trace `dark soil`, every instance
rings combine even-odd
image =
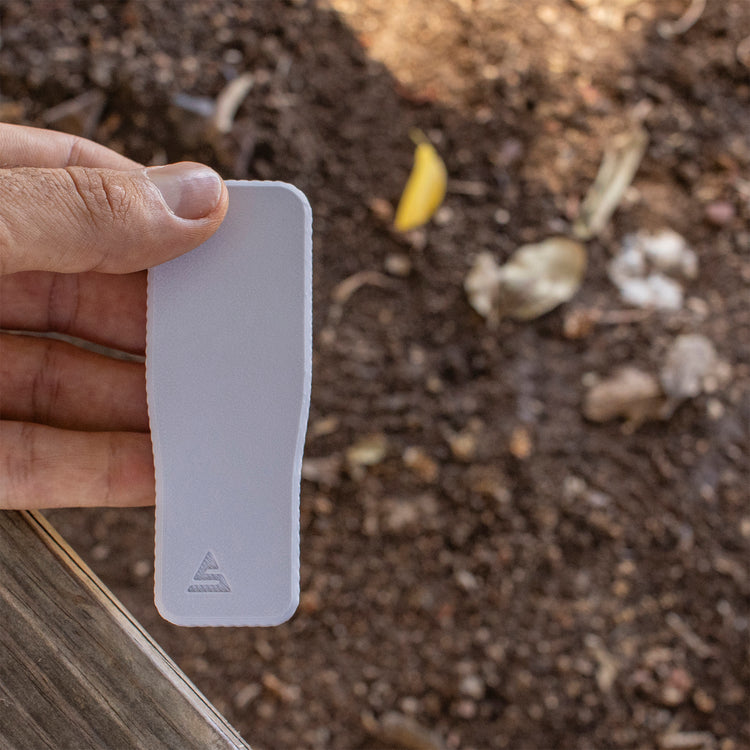
[[[688,0],[454,0],[275,2],[135,0],[105,3],[7,0],[1,5],[0,115],[6,120],[78,130],[146,164],[192,158],[213,164],[227,178],[272,178],[293,182],[310,197],[315,223],[314,384],[302,508],[302,603],[291,622],[274,629],[180,629],[161,621],[152,603],[153,514],[149,509],[50,512],[54,523],[202,690],[256,748],[380,748],[409,746],[385,740],[377,722],[394,711],[436,732],[449,748],[750,748],[750,41],[750,4],[745,0],[710,1],[695,26],[669,40],[659,34],[659,23],[680,17]],[[643,119],[651,142],[634,184],[604,234],[588,244],[590,263],[584,286],[572,302],[531,323],[504,322],[494,331],[471,310],[461,286],[477,252],[490,249],[501,261],[522,243],[568,232],[609,140],[637,116]],[[683,404],[670,419],[627,430],[620,423],[590,424],[580,412],[587,382],[626,363],[656,372],[671,341],[680,333],[705,334],[732,368],[730,382]],[[654,312],[627,324],[597,325],[581,338],[566,338],[563,322],[572,311],[626,309],[604,268],[628,232],[669,226],[686,237],[701,262],[682,312]],[[446,161],[451,180],[444,208],[426,229],[404,239],[389,228],[388,204],[395,205],[411,165],[413,126],[428,134]],[[233,75],[254,72],[255,84],[226,137],[208,133],[204,118],[173,104],[176,93],[215,98]],[[49,108],[91,90],[105,95],[100,115],[59,119]],[[386,436],[385,456],[368,468],[347,464],[346,449],[370,435]],[[338,283],[363,269],[388,274],[388,284],[362,286],[341,306],[330,296]],[[391,274],[394,254],[409,274]]]

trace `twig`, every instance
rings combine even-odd
[[[237,110],[254,85],[254,76],[249,73],[245,73],[232,80],[217,96],[213,120],[214,126],[219,133],[227,134],[231,131]]]
[[[665,39],[670,39],[685,33],[699,20],[703,13],[707,4],[707,0],[692,0],[691,4],[685,12],[680,18],[673,22],[664,21],[658,24],[657,30],[660,36]]]

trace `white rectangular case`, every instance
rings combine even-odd
[[[216,234],[195,250],[149,271],[146,369],[148,401],[156,474],[155,601],[162,616],[178,625],[275,625],[291,617],[299,598],[299,497],[301,466],[309,404],[312,360],[312,265],[311,210],[303,193],[285,183],[229,181],[229,212]]]

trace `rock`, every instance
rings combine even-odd
[[[242,711],[250,705],[262,692],[261,686],[256,683],[249,683],[241,687],[234,696],[233,703],[237,710]]]
[[[480,700],[485,696],[486,687],[481,678],[475,674],[469,674],[462,678],[459,684],[459,691],[464,695],[475,700]]]
[[[350,466],[372,466],[378,464],[385,458],[388,448],[388,442],[386,436],[381,433],[376,433],[364,437],[349,447],[346,451],[346,457]]]
[[[384,502],[385,516],[385,525],[388,530],[395,533],[400,533],[409,529],[414,529],[418,527],[421,516],[420,509],[415,501],[411,500],[401,500],[391,499]]]
[[[262,675],[261,680],[264,688],[275,696],[284,703],[288,704],[296,701],[300,698],[301,692],[298,686],[285,683],[272,673],[267,672]]]
[[[381,221],[388,224],[393,220],[394,212],[394,208],[390,202],[383,198],[375,197],[368,202],[368,207],[374,216]]]
[[[529,430],[524,426],[516,426],[512,432],[509,443],[509,451],[514,457],[520,460],[528,459],[533,451],[533,442]]]
[[[404,278],[410,275],[412,268],[412,264],[408,255],[399,253],[392,253],[387,256],[384,263],[386,272],[391,275]]]
[[[585,418],[595,422],[605,422],[613,419],[624,418],[629,422],[636,425],[648,419],[660,417],[663,413],[664,399],[658,380],[650,374],[631,366],[626,366],[617,371],[614,375],[591,386],[584,398],[583,411]]]
[[[688,698],[693,686],[693,680],[689,673],[682,667],[674,667],[669,673],[664,683],[661,688],[659,695],[660,702],[664,705],[670,707],[675,707],[683,704]]]
[[[716,371],[718,363],[718,357],[712,342],[704,336],[696,334],[688,334],[677,337],[669,349],[663,366],[660,372],[661,385],[666,395],[675,400],[682,400],[696,397],[704,391],[705,379]]]
[[[405,449],[402,457],[404,464],[420,478],[425,482],[430,483],[434,482],[438,476],[438,464],[421,448],[414,446],[410,446]]]
[[[339,483],[340,473],[342,465],[342,460],[339,455],[334,454],[330,456],[315,458],[304,458],[302,465],[302,478],[309,481],[328,487],[333,487]]]
[[[693,702],[697,709],[702,712],[708,714],[713,712],[716,707],[716,701],[704,690],[699,688],[694,691],[693,698]]]
[[[665,229],[652,235],[641,233],[632,236],[646,258],[655,268],[666,273],[680,274],[688,278],[694,278],[697,274],[697,255],[688,247],[687,242],[681,235],[669,229]]]
[[[457,583],[466,591],[476,591],[479,587],[479,583],[475,575],[468,570],[463,569],[456,571],[455,576]]]
[[[584,339],[592,333],[598,321],[601,317],[601,311],[581,308],[570,311],[565,317],[563,324],[563,335],[570,340],[577,340]]]
[[[469,462],[476,457],[477,443],[476,436],[469,431],[465,431],[460,433],[450,436],[449,441],[451,451],[454,457],[460,461]]]

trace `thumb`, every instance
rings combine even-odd
[[[0,170],[0,274],[31,270],[71,273],[93,270],[111,273],[129,273],[159,264],[190,250],[202,243],[218,228],[227,210],[227,189],[218,174],[206,166],[188,161],[165,166],[123,171],[85,167],[48,168],[16,168]]]

